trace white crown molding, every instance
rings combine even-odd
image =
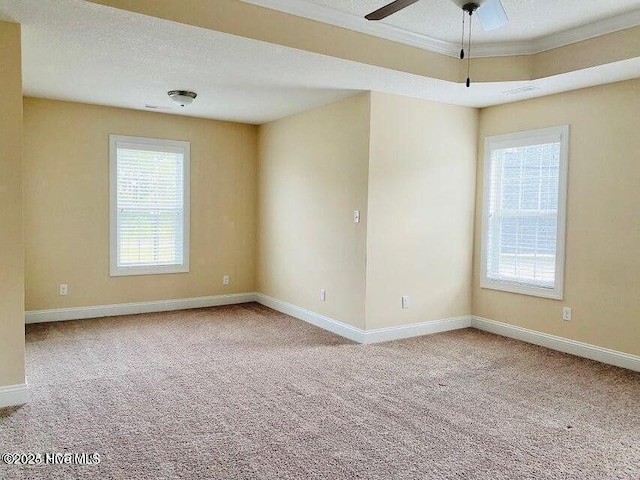
[[[356,15],[341,11],[305,0],[241,0],[243,2],[275,10],[378,37],[457,58],[460,50],[460,44],[441,40],[419,33],[382,23],[370,22]],[[528,41],[505,42],[481,44],[473,44],[473,57],[482,57],[532,55],[611,33],[640,25],[640,9],[632,12],[603,20],[555,34]]]
[[[32,311],[25,312],[25,323],[27,324],[84,319],[136,314],[211,307],[246,303],[255,301],[256,297],[255,292],[179,299],[144,302],[66,308]]]
[[[387,24],[368,21],[364,18],[305,0],[240,0],[246,3],[275,10],[316,21],[332,25],[416,47],[450,56],[457,57],[460,51],[460,46],[451,42],[443,41],[429,36],[392,26]]]
[[[513,42],[508,42],[485,44],[473,44],[472,58],[476,58],[511,56],[529,55],[541,53],[535,49],[532,41],[515,41]]]
[[[586,358],[600,362],[640,372],[640,356],[633,355],[581,342],[536,331],[476,316],[472,316],[471,327],[506,337],[512,338],[558,351]]]
[[[16,406],[22,405],[28,403],[29,399],[28,385],[25,383],[23,384],[4,386],[0,386],[0,408]]]
[[[539,53],[582,41],[592,39],[600,36],[635,27],[640,25],[640,8],[627,14],[616,16],[562,32],[532,41],[533,49],[533,53]]]

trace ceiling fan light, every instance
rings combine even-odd
[[[168,96],[177,104],[183,107],[190,105],[198,95],[194,92],[182,90],[173,90],[168,92]]]

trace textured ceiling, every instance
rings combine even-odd
[[[474,23],[474,36],[479,43],[507,42],[532,40],[554,34],[640,9],[640,0],[501,0],[510,20],[508,25],[495,31],[483,32],[476,19]],[[456,3],[467,3],[454,0],[421,0],[415,4],[387,18],[382,22],[407,30],[445,41],[456,42],[460,41],[462,14]],[[336,10],[353,14],[361,17],[391,2],[393,0],[302,0],[332,8]],[[300,0],[289,0],[296,3]]]
[[[165,92],[172,89],[192,89],[199,94],[195,103],[186,109],[174,108],[167,113],[259,124],[321,105],[360,91],[373,90],[469,106],[481,107],[640,76],[640,58],[532,82],[474,84],[470,90],[461,85],[427,78],[189,26],[76,0],[0,0],[0,18],[23,23],[23,80],[25,95],[145,110],[145,104],[173,107]],[[533,84],[539,89],[520,95],[505,95],[505,91]]]

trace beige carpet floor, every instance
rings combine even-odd
[[[27,360],[31,402],[24,407],[0,410],[0,452],[99,452],[102,458],[99,466],[55,466],[17,467],[0,464],[0,478],[203,479],[640,479],[640,374],[634,373],[470,329],[370,346],[361,346],[256,304],[27,326]]]

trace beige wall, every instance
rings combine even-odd
[[[371,152],[369,170],[368,228],[367,243],[366,329],[372,329],[468,315],[471,310],[471,277],[478,118],[478,110],[392,95],[373,93],[371,103]],[[403,311],[401,300],[402,295],[410,296],[410,308]]]
[[[636,355],[640,354],[640,190],[640,141],[638,115],[640,104],[640,80],[634,80],[484,109],[480,121],[480,137],[564,124],[571,125],[568,191],[568,210],[564,299],[560,301],[482,289],[479,285],[481,228],[476,228],[473,291],[473,313],[480,316]],[[476,225],[481,226],[483,145],[481,141],[478,159]],[[570,323],[561,321],[562,306],[573,307],[573,319]]]
[[[255,262],[256,158],[257,127],[202,119],[38,99],[26,98],[24,102],[24,184],[26,243],[26,309],[33,310],[182,298],[254,291]],[[191,141],[191,229],[190,272],[186,274],[109,277],[109,133]],[[69,284],[69,296],[58,296],[60,283]],[[222,287],[223,274],[231,275],[231,286]]]
[[[532,78],[543,78],[564,73],[635,58],[640,57],[640,25],[632,28],[619,31],[555,49],[540,53],[532,57]]]
[[[31,310],[222,294],[255,290],[365,330],[473,314],[633,354],[640,354],[640,251],[640,220],[636,214],[640,179],[636,110],[640,102],[640,79],[490,108],[477,110],[378,93],[363,94],[259,127],[29,98],[24,100],[24,196],[27,309]],[[481,226],[483,137],[567,123],[571,125],[565,301],[557,301],[479,288],[480,227],[476,228],[472,249],[474,194],[476,225]],[[109,278],[108,133],[179,139],[192,141],[192,217],[191,272],[187,274]],[[1,118],[3,204],[16,207],[3,209],[3,231],[2,314],[21,319],[21,284],[20,153],[20,107],[7,96]],[[13,331],[3,317],[3,366],[23,358],[23,323]],[[2,67],[19,65],[17,26],[2,24]],[[9,372],[6,383],[22,383],[24,368]],[[573,322],[561,322],[561,306],[573,307]],[[69,283],[70,296],[58,296],[58,284]],[[410,295],[410,309],[401,310],[400,296]],[[222,288],[221,275],[231,274],[232,286]],[[353,224],[354,209],[362,210],[362,223]],[[319,301],[320,288],[327,289],[327,302]],[[19,67],[12,83],[19,85]]]
[[[2,81],[2,89],[0,115],[0,360],[0,386],[24,384],[25,380],[24,341],[24,285],[22,187],[22,138],[23,132],[22,115],[21,46],[20,25],[0,21],[0,77]]]
[[[369,156],[369,94],[361,94],[339,102],[262,126],[259,132],[260,166],[259,181],[259,252],[258,289],[262,293],[364,329],[365,257],[367,220],[366,215],[368,162]],[[363,213],[360,225],[353,222],[353,211],[359,209]],[[327,291],[326,303],[319,300],[320,288]]]

